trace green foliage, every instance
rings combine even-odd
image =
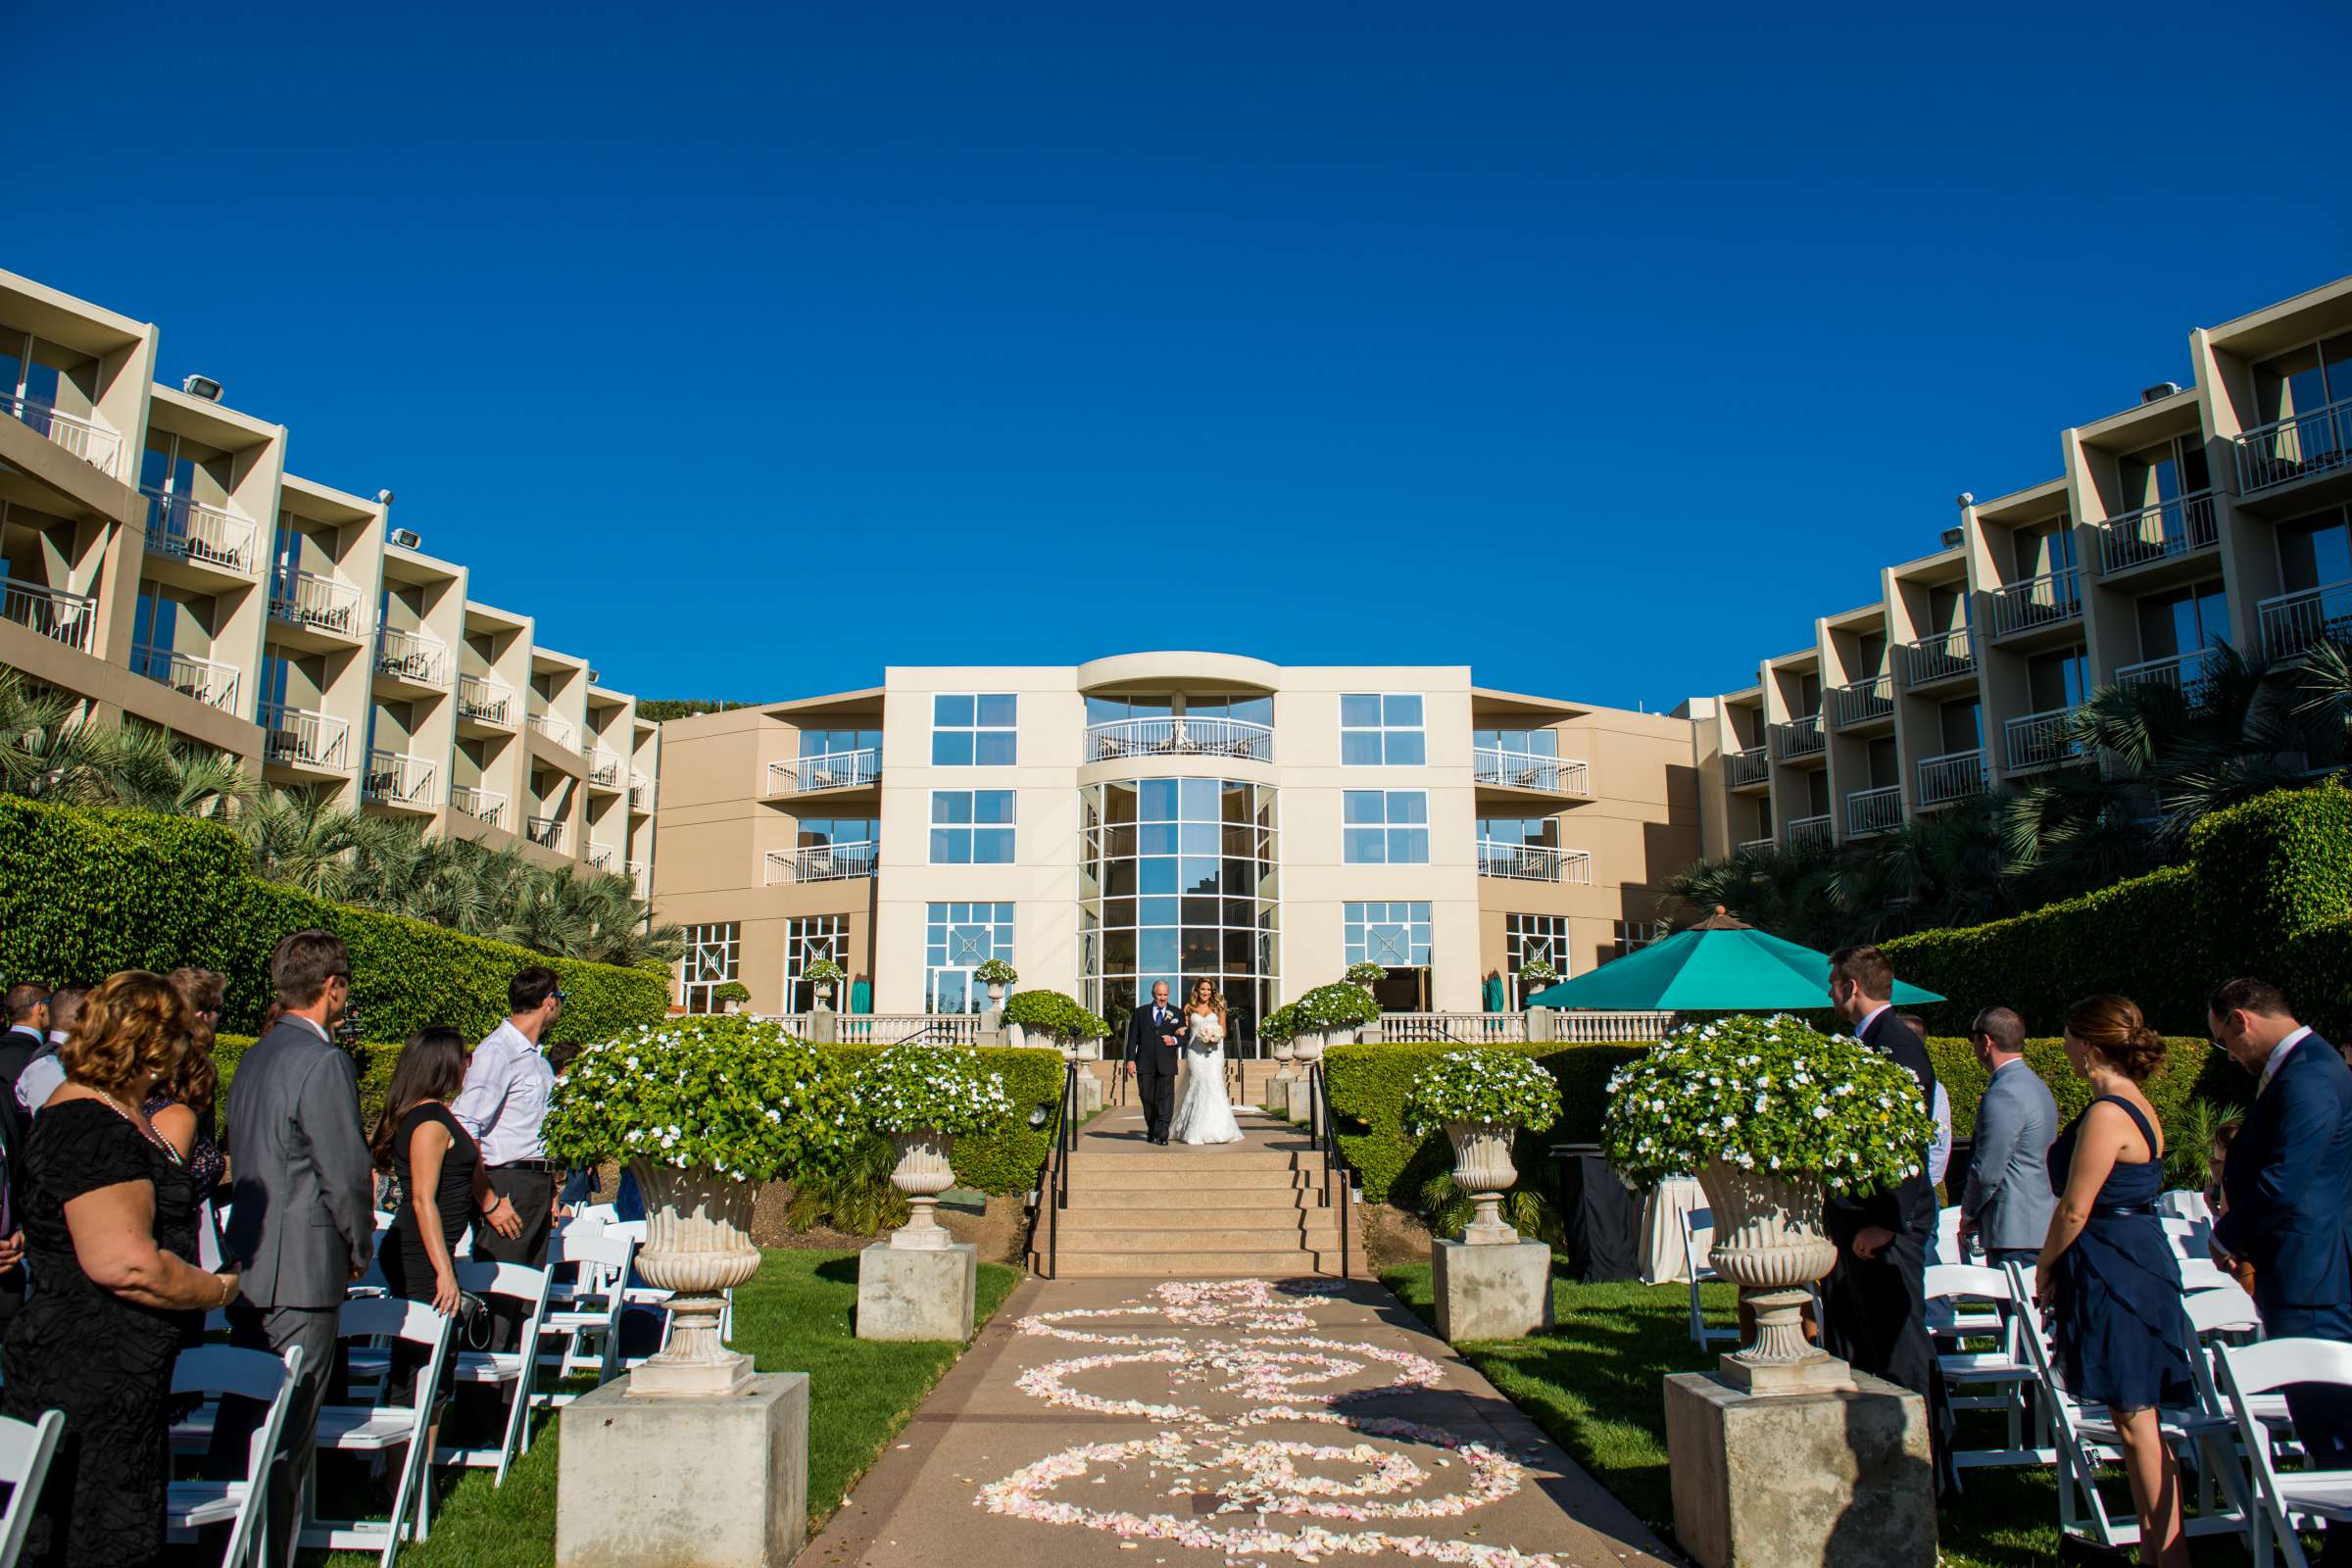
[[[1452,1123],[1506,1123],[1534,1133],[1545,1131],[1558,1121],[1562,1104],[1557,1084],[1544,1068],[1524,1054],[1500,1049],[1450,1050],[1421,1067],[1408,1092],[1402,1119],[1406,1129],[1423,1134],[1440,1131]]]
[[[865,1125],[879,1132],[934,1131],[958,1136],[995,1130],[1011,1116],[1011,1103],[1001,1075],[987,1068],[972,1049],[901,1044],[860,1064],[854,1076],[854,1101]]]
[[[2166,1036],[2164,1060],[2156,1072],[2141,1084],[2164,1128],[2168,1149],[2177,1149],[2185,1138],[2194,1136],[2188,1106],[2198,1098],[2224,1104],[2241,1103],[2250,1096],[2254,1082],[2204,1037]],[[1927,1042],[1932,1064],[1950,1101],[1955,1138],[1973,1137],[1978,1107],[1988,1080],[1966,1040],[1937,1037]],[[2092,1097],[2088,1083],[2075,1074],[2058,1039],[2030,1039],[2024,1043],[2026,1062],[2051,1089],[2062,1126],[2084,1109]]]
[[[1359,961],[1348,966],[1343,978],[1348,983],[1367,988],[1374,986],[1386,978],[1387,970],[1380,964],[1368,961]]]
[[[889,1181],[900,1157],[894,1143],[878,1134],[864,1133],[857,1138],[839,1164],[803,1173],[795,1179],[786,1209],[787,1223],[803,1232],[822,1226],[853,1235],[873,1236],[906,1224],[909,1214],[907,1200]]]
[[[1280,1005],[1269,1011],[1260,1019],[1258,1031],[1260,1039],[1270,1044],[1277,1044],[1291,1041],[1300,1029],[1296,1004]]]
[[[1058,1052],[1043,1048],[964,1048],[960,1054],[977,1059],[984,1069],[1002,1077],[1012,1114],[991,1131],[956,1138],[951,1155],[958,1187],[989,1194],[1029,1192],[1035,1185],[1049,1151],[1064,1089],[1065,1065]],[[832,1046],[819,1049],[845,1071],[855,1074],[889,1048],[869,1046]]]
[[[1101,1039],[1109,1036],[1110,1023],[1089,1012],[1065,994],[1044,990],[1015,992],[1004,1001],[1003,1021],[1033,1031],[1069,1039]]]
[[[1312,989],[1292,1004],[1295,1030],[1329,1030],[1356,1027],[1376,1021],[1382,1011],[1378,1004],[1361,986],[1344,982]]]
[[[786,1178],[835,1162],[847,1154],[857,1106],[847,1077],[816,1048],[783,1033],[780,1026],[732,1014],[675,1019],[586,1046],[557,1084],[544,1127],[550,1156],[577,1166],[635,1160],[714,1172],[740,1182]]]
[[[1555,984],[1559,977],[1556,969],[1545,959],[1540,956],[1531,956],[1522,965],[1519,971],[1519,977],[1525,989],[1532,990]]]
[[[2260,970],[2285,991],[2300,1018],[2332,1042],[2352,1041],[2352,916],[2314,925],[2290,937],[2280,951]]]
[[[750,1003],[751,995],[749,989],[739,981],[729,981],[711,989],[711,1001],[722,1004],[731,1002],[740,1004]]]
[[[1560,1250],[1568,1247],[1565,1226],[1549,1192],[1541,1184],[1536,1171],[1521,1169],[1520,1182],[1502,1197],[1502,1218],[1525,1236],[1536,1238]],[[1432,1175],[1420,1190],[1420,1207],[1432,1232],[1439,1237],[1456,1240],[1475,1213],[1474,1197],[1456,1184],[1450,1170]]]
[[[2332,778],[2322,787],[2274,793],[2200,819],[2188,837],[2197,873],[2197,922],[2207,938],[2215,982],[2235,973],[2264,973],[2296,934],[2352,916],[2352,794]]]
[[[845,978],[842,968],[831,957],[819,956],[808,963],[802,972],[802,979],[812,986],[827,985],[836,985]]]
[[[1019,976],[1013,965],[1004,958],[993,957],[983,962],[974,969],[974,977],[984,985],[1009,986],[1017,983]]]
[[[752,703],[728,700],[702,700],[639,699],[636,706],[637,717],[658,722],[709,712],[731,710],[757,706]]]

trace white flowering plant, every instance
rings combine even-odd
[[[1017,971],[1009,961],[999,957],[993,957],[984,961],[974,969],[974,977],[985,985],[997,985],[1007,986],[1017,983],[1019,977]]]
[[[993,1131],[1011,1116],[1013,1107],[1001,1074],[984,1068],[977,1054],[962,1048],[903,1044],[864,1061],[857,1071],[854,1092],[859,1114],[868,1128],[884,1133],[928,1130],[958,1136]]]
[[[1521,966],[1517,973],[1525,988],[1532,990],[1555,984],[1559,977],[1557,971],[1549,961],[1540,956],[1529,957]]]
[[[1347,982],[1368,989],[1386,979],[1388,970],[1380,964],[1369,961],[1358,961],[1349,965],[1343,976]]]
[[[1454,1122],[1487,1122],[1512,1124],[1538,1133],[1551,1127],[1561,1115],[1562,1103],[1556,1080],[1537,1061],[1513,1052],[1486,1049],[1447,1052],[1419,1072],[1408,1091],[1403,1109],[1403,1124],[1417,1135],[1427,1135]]]
[[[1312,989],[1294,1004],[1294,1027],[1298,1030],[1328,1030],[1360,1026],[1377,1020],[1383,1009],[1363,986],[1344,982]]]
[[[543,1130],[550,1156],[575,1166],[641,1159],[677,1168],[703,1168],[734,1181],[764,1181],[828,1167],[843,1156],[859,1131],[846,1073],[815,1048],[785,1033],[779,1025],[731,1014],[673,1019],[585,1047],[556,1083]]]
[[[1603,1120],[1603,1147],[1610,1161],[1630,1182],[1645,1186],[1672,1175],[1694,1175],[1713,1158],[1747,1169],[1818,1176],[1833,1193],[1888,1188],[1923,1169],[1936,1126],[1910,1072],[1847,1035],[1825,1035],[1788,1014],[1729,1016],[1682,1027],[1642,1057],[1612,1074]]]
[[[802,972],[801,979],[811,985],[835,985],[844,978],[844,972],[838,963],[829,957],[819,956],[808,963]]]

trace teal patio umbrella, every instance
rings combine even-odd
[[[1614,1011],[1813,1011],[1827,1008],[1828,956],[1743,924],[1718,907],[1713,914],[1688,930],[1527,997],[1529,1006]],[[1943,1002],[1942,996],[1897,980],[1891,1002],[1902,1005]]]

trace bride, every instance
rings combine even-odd
[[[1171,1141],[1188,1145],[1227,1144],[1242,1141],[1243,1135],[1234,1114],[1226,1089],[1222,1046],[1226,1035],[1227,1007],[1209,980],[1199,981],[1184,1010],[1189,1029],[1182,1045],[1187,1075],[1182,1097],[1169,1127]]]

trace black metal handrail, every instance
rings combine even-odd
[[[1050,1165],[1044,1185],[1044,1196],[1048,1209],[1047,1278],[1058,1278],[1058,1214],[1067,1204],[1069,1188],[1068,1169],[1071,1155],[1075,1152],[1078,1063],[1065,1060],[1065,1080],[1054,1135],[1050,1151]]]
[[[1314,1124],[1309,1133],[1314,1147],[1323,1158],[1323,1202],[1325,1207],[1334,1207],[1333,1183],[1336,1176],[1339,1185],[1338,1219],[1343,1280],[1351,1276],[1349,1226],[1350,1176],[1339,1148],[1322,1061],[1309,1062],[1310,1106]]]

